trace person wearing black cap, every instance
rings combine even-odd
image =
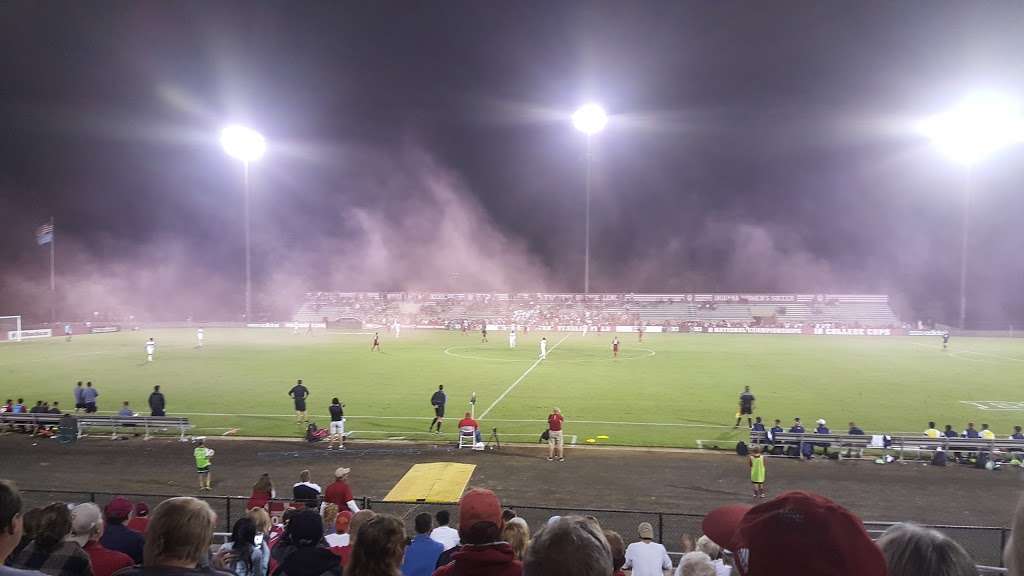
[[[325,574],[341,576],[342,572],[340,560],[329,549],[323,539],[324,531],[322,519],[316,511],[305,508],[292,516],[286,527],[285,532],[279,544],[275,546],[274,555],[278,555],[277,548],[281,547],[279,565],[275,573],[279,576],[321,576]]]

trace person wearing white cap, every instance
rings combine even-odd
[[[816,422],[817,426],[815,430],[815,434],[827,435],[830,434],[830,430],[826,425],[826,421],[823,419],[818,419]],[[823,448],[823,455],[827,456],[828,454],[829,443],[816,443],[817,446]]]
[[[625,553],[626,562],[622,567],[623,570],[631,570],[632,576],[663,576],[665,570],[672,570],[672,562],[663,544],[653,541],[654,533],[652,525],[647,522],[641,522],[638,527],[638,534],[641,540],[633,543],[628,546]]]
[[[352,492],[346,481],[347,477],[351,470],[348,468],[340,467],[335,470],[335,481],[326,488],[323,499],[325,504],[330,503],[336,504],[340,510],[346,507],[354,514],[360,510],[354,499]]]
[[[89,556],[92,567],[93,576],[109,576],[118,570],[135,564],[132,558],[125,553],[105,548],[100,542],[104,529],[104,524],[100,510],[98,506],[91,502],[81,504],[71,509],[71,531],[67,539],[78,543]]]

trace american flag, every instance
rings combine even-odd
[[[37,245],[44,245],[52,242],[53,240],[54,228],[52,223],[46,223],[37,227],[36,233]]]

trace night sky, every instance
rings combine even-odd
[[[917,119],[950,107],[974,90],[998,90],[1024,100],[1024,2],[578,2],[566,1],[274,2],[195,1],[4,2],[0,12],[0,314],[42,315],[48,301],[48,251],[34,243],[33,229],[52,216],[56,219],[59,306],[65,316],[116,309],[151,318],[234,318],[240,311],[243,273],[242,168],[219,148],[218,129],[231,121],[249,124],[267,136],[269,153],[252,168],[254,278],[260,310],[285,311],[303,290],[582,290],[585,138],[568,121],[573,108],[593,99],[610,111],[609,126],[595,139],[592,208],[592,292],[878,292],[890,294],[901,316],[955,321],[963,207],[968,180],[972,188],[968,321],[978,327],[1024,322],[1024,144],[998,152],[968,172],[941,156],[913,130]]]

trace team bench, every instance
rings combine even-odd
[[[193,427],[187,418],[170,416],[135,416],[131,417],[91,415],[72,415],[76,423],[75,434],[78,439],[84,436],[89,429],[102,429],[109,430],[112,438],[117,438],[120,433],[142,433],[147,440],[159,431],[172,429],[177,431],[181,440],[185,440],[187,432]],[[0,426],[9,429],[16,427],[35,429],[50,427],[59,428],[64,415],[23,413],[18,414],[0,413]]]
[[[802,452],[803,445],[808,444],[816,445],[825,444],[837,448],[837,456],[841,457],[841,450],[845,448],[849,452],[856,451],[860,453],[867,448],[882,446],[872,446],[873,439],[872,435],[822,434],[781,432],[774,434],[774,441],[769,443],[766,432],[756,431],[751,431],[751,445],[762,446],[767,445],[771,446],[794,447],[798,448],[798,453]]]
[[[930,438],[922,436],[888,436],[890,442],[886,445],[877,441],[880,436],[802,433],[781,432],[774,435],[774,442],[769,443],[765,432],[751,431],[751,444],[761,446],[794,446],[801,449],[804,444],[828,444],[837,448],[861,451],[868,448],[882,449],[887,448],[898,451],[900,460],[904,460],[904,451],[915,451],[919,457],[920,453],[928,451],[933,452],[939,449],[948,452],[987,452],[991,454],[1014,452],[1024,452],[1024,440],[1005,439],[957,438]]]

